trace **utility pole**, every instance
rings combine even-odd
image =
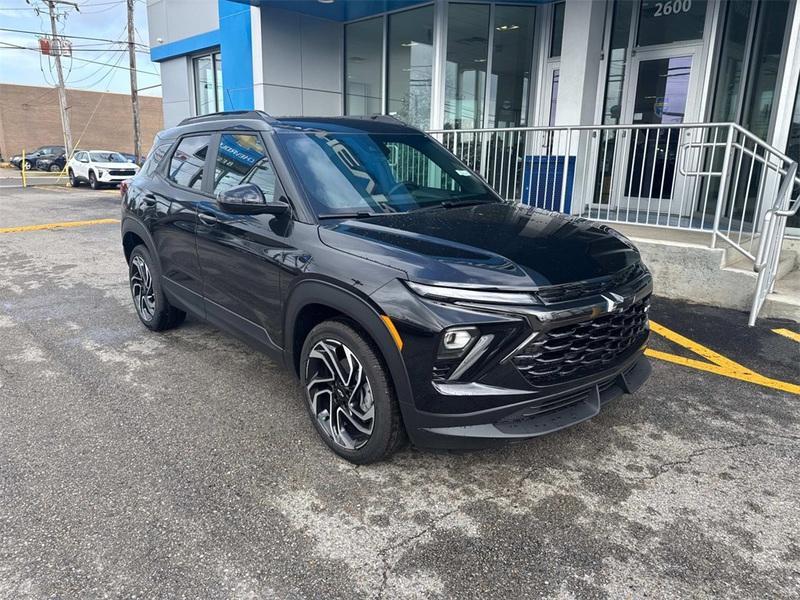
[[[44,0],[48,6],[51,25],[52,41],[52,45],[57,50],[53,53],[56,67],[58,84],[58,94],[62,125],[64,135],[66,155],[70,157],[73,149],[71,128],[67,102],[66,92],[61,61],[61,45],[56,42],[58,38],[55,4],[68,4],[78,10],[77,4],[60,0]]]
[[[134,4],[135,0],[127,0],[127,18],[130,83],[133,120],[133,131],[134,153],[138,164],[141,154],[140,110],[139,110],[138,87],[136,65],[135,31],[134,24]]]

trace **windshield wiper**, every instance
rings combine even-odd
[[[477,205],[491,203],[497,203],[497,200],[488,199],[482,194],[477,198],[463,198],[459,200],[447,200],[429,205],[413,209],[408,212],[413,212],[434,210],[443,208],[448,209],[473,205]]]
[[[380,215],[382,213],[378,213],[366,211],[361,211],[357,212],[341,213],[320,214],[317,218],[321,220],[330,219],[360,219],[372,217]]]
[[[457,207],[490,203],[494,203],[497,201],[487,198],[482,194],[478,197],[472,197],[474,198],[464,197],[458,200],[448,200],[441,202],[441,206],[448,209]]]

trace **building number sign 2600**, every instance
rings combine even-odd
[[[668,0],[665,2],[655,2],[655,10],[654,17],[668,16],[670,15],[682,13],[687,13],[691,10],[692,4],[692,0]]]

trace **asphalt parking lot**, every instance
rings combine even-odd
[[[237,341],[194,319],[166,334],[152,334],[139,324],[131,305],[119,237],[119,218],[118,193],[53,188],[0,191],[0,598],[657,598],[800,598],[800,346],[800,342],[771,330],[799,331],[793,324],[763,321],[750,330],[742,313],[656,300],[651,318],[664,329],[652,338],[654,374],[641,392],[608,405],[599,417],[565,431],[525,443],[476,453],[433,453],[407,448],[388,463],[358,468],[340,461],[318,439],[301,405],[299,386],[286,372]],[[90,222],[70,228],[15,228],[76,221]],[[693,347],[669,332],[691,339]]]

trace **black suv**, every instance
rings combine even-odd
[[[613,230],[586,220],[505,202],[480,178],[432,138],[389,117],[345,118],[273,118],[259,111],[215,114],[189,119],[157,136],[147,162],[123,194],[122,238],[136,312],[144,325],[157,332],[180,324],[188,312],[234,334],[284,364],[300,378],[311,420],[328,447],[351,462],[366,463],[386,458],[407,439],[422,447],[473,447],[537,436],[592,418],[606,402],[639,389],[651,370],[643,352],[649,333],[647,313],[653,282],[631,242]]]
[[[43,146],[25,154],[24,159],[24,164],[25,170],[29,171],[38,168],[37,164],[39,160],[46,159],[53,159],[65,153],[65,146]],[[13,155],[9,162],[15,167],[22,170],[23,166],[23,154]]]

